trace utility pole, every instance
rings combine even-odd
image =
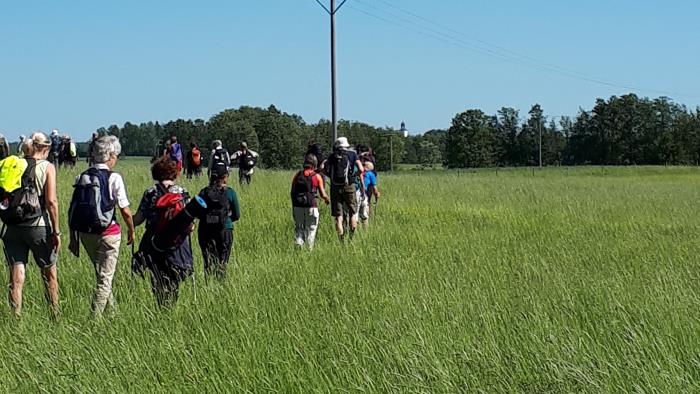
[[[332,118],[332,125],[333,143],[337,138],[337,95],[336,82],[337,78],[336,67],[336,43],[335,20],[335,15],[346,2],[348,0],[343,0],[336,8],[336,0],[330,0],[330,8],[326,7],[320,0],[315,1],[329,14],[330,18],[331,53],[331,96]]]

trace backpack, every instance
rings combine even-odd
[[[171,145],[170,156],[171,160],[177,162],[181,162],[182,160],[182,149],[180,144],[179,143],[175,143]]]
[[[191,152],[192,162],[196,167],[199,167],[201,164],[201,153],[199,149],[197,148],[193,148]]]
[[[247,170],[254,168],[257,162],[257,157],[255,157],[249,150],[243,155],[239,156],[238,161],[238,166],[240,169]]]
[[[206,202],[207,208],[206,213],[200,225],[211,231],[219,231],[223,229],[230,215],[230,205],[227,194],[227,187],[209,186],[200,192],[200,197]]]
[[[69,151],[71,159],[72,158],[76,158],[77,156],[77,146],[74,142],[70,142],[69,147]]]
[[[32,221],[41,217],[42,213],[43,202],[36,187],[36,159],[20,159],[27,162],[26,167],[22,173],[20,180],[20,186],[12,191],[2,190],[2,195],[0,203],[0,220],[7,225],[16,225]],[[17,167],[6,167],[3,165],[1,171],[9,178],[16,178]],[[10,176],[7,171],[12,172]]]
[[[169,221],[176,216],[179,212],[183,210],[185,206],[185,197],[183,194],[170,192],[166,192],[166,193],[157,198],[155,207],[156,215],[153,225],[153,229],[155,232],[159,232],[163,230],[167,227]]]
[[[353,163],[350,162],[348,152],[343,150],[336,151],[332,154],[330,159],[331,163],[331,172],[330,176],[331,184],[337,186],[343,186],[351,184],[354,181],[352,175],[352,167]]]
[[[223,148],[219,149],[216,149],[212,158],[212,168],[216,166],[217,165],[223,165],[227,168],[231,167],[230,166],[230,157],[227,150]]]
[[[295,207],[301,207],[308,208],[313,207],[316,198],[316,194],[313,190],[313,177],[317,174],[313,172],[308,176],[304,175],[304,170],[301,170],[297,175],[292,186],[292,205]]]
[[[69,228],[75,231],[91,234],[101,234],[111,225],[115,222],[115,218],[116,204],[109,190],[109,179],[112,173],[109,169],[98,169],[93,167],[88,169],[79,176],[75,184],[68,214]]]

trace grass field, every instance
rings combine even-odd
[[[233,392],[244,391],[320,392],[683,392],[700,391],[700,171],[696,168],[642,168],[604,169],[592,168],[532,170],[379,174],[382,197],[372,228],[344,246],[337,242],[327,208],[323,208],[317,247],[313,253],[293,249],[293,231],[288,196],[291,172],[259,172],[250,188],[238,190],[243,216],[235,230],[235,245],[228,280],[222,284],[204,282],[200,253],[196,254],[196,292],[192,281],[185,283],[179,305],[169,313],[157,309],[147,282],[130,277],[130,252],[124,243],[115,285],[119,309],[115,315],[95,322],[88,315],[95,274],[87,258],[75,259],[64,249],[59,266],[62,318],[57,325],[49,321],[36,265],[29,266],[23,320],[14,321],[5,302],[0,310],[0,392]],[[122,161],[116,169],[124,174],[134,208],[150,180],[146,161]],[[65,218],[73,173],[60,173],[60,201]],[[183,182],[193,193],[203,186],[201,182]],[[0,281],[7,283],[7,271],[1,270]]]

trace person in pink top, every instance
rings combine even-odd
[[[92,314],[98,316],[103,313],[107,305],[116,306],[112,290],[112,284],[119,256],[121,240],[121,227],[117,221],[116,210],[120,211],[127,229],[129,246],[134,243],[134,224],[125,185],[121,175],[112,171],[116,164],[122,148],[116,136],[106,136],[96,140],[93,155],[93,166],[77,178],[69,214],[69,225],[71,229],[69,250],[77,257],[79,256],[79,240],[94,265],[96,277],[96,286],[92,304]],[[92,186],[97,182],[100,186],[98,191]]]

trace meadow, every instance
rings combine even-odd
[[[610,168],[588,167],[573,169],[403,172],[379,174],[382,197],[370,229],[359,233],[351,243],[338,243],[327,207],[323,207],[317,247],[313,252],[294,249],[289,193],[292,172],[260,171],[249,188],[236,187],[242,206],[242,218],[235,228],[233,256],[225,283],[205,282],[199,250],[195,255],[196,278],[185,283],[178,306],[167,312],[157,309],[147,281],[130,275],[130,249],[124,241],[114,289],[119,304],[117,312],[97,321],[90,318],[89,310],[95,275],[88,259],[70,257],[65,244],[59,265],[62,316],[57,324],[49,320],[37,266],[29,265],[23,319],[14,320],[5,301],[0,306],[0,392],[8,392],[486,392],[700,392],[700,170],[696,168]],[[134,210],[151,181],[146,160],[124,160],[115,169],[124,174]],[[61,172],[59,182],[65,234],[65,215],[77,170]],[[182,182],[192,193],[204,186],[204,180]],[[7,283],[7,271],[2,269],[0,281]]]

